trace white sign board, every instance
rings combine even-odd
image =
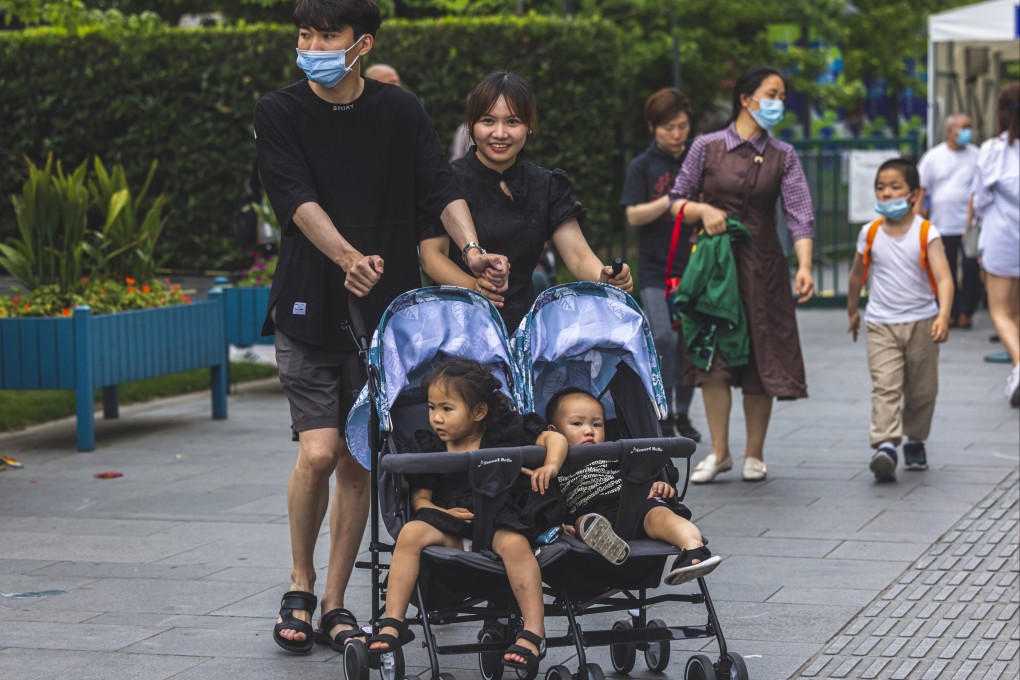
[[[892,158],[900,157],[900,151],[890,149],[888,150],[853,150],[849,152],[848,222],[859,224],[872,221],[878,217],[874,210],[876,200],[874,186],[877,172],[882,163]]]

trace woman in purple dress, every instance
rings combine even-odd
[[[677,215],[683,206],[685,223],[701,223],[708,237],[725,232],[727,215],[740,218],[753,236],[751,240],[732,244],[741,298],[744,305],[751,351],[748,365],[730,368],[718,353],[708,371],[687,364],[686,382],[701,387],[712,443],[712,453],[699,463],[690,481],[704,484],[733,466],[728,442],[732,386],[742,389],[747,438],[742,477],[746,482],[766,479],[763,448],[774,399],[807,398],[805,375],[786,260],[776,229],[776,206],[780,197],[798,261],[794,287],[801,303],[813,297],[814,285],[811,267],[814,230],[814,212],[806,177],[793,147],[769,135],[768,130],[782,120],[786,89],[781,73],[771,67],[755,67],[742,74],[733,90],[733,114],[726,129],[699,137],[693,144],[671,192],[672,214]]]

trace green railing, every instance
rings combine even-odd
[[[791,142],[799,156],[808,181],[815,209],[816,229],[814,248],[814,269],[817,297],[811,304],[825,306],[841,306],[845,304],[847,279],[861,223],[850,223],[848,214],[849,192],[849,155],[854,150],[898,150],[917,159],[920,151],[920,140],[916,138],[873,138],[869,139],[844,139],[838,140],[804,139]],[[616,243],[605,249],[610,256],[622,250],[630,260],[636,261],[636,236],[626,227],[622,209],[619,215]],[[618,148],[625,165],[647,148],[649,140],[622,143]],[[796,266],[786,226],[780,225],[779,235],[790,256],[791,266]]]

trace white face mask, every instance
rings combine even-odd
[[[360,55],[356,57],[349,67],[346,63],[346,53],[354,48],[365,36],[362,36],[347,49],[323,51],[316,51],[296,49],[297,55],[296,63],[304,72],[308,80],[328,88],[332,88],[351,72]]]

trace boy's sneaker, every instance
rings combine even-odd
[[[891,482],[896,480],[897,455],[895,449],[887,447],[880,447],[873,455],[870,462],[869,468],[873,473],[877,481]]]
[[[928,469],[925,446],[923,442],[910,442],[903,445],[904,461],[904,469],[914,471],[923,471]]]
[[[583,542],[610,562],[615,565],[623,564],[629,556],[630,546],[614,532],[612,523],[604,516],[593,513],[579,517],[575,526],[579,537]]]
[[[701,433],[692,425],[687,414],[677,414],[672,419],[673,430],[676,436],[688,438],[697,443],[701,441],[702,437]]]

